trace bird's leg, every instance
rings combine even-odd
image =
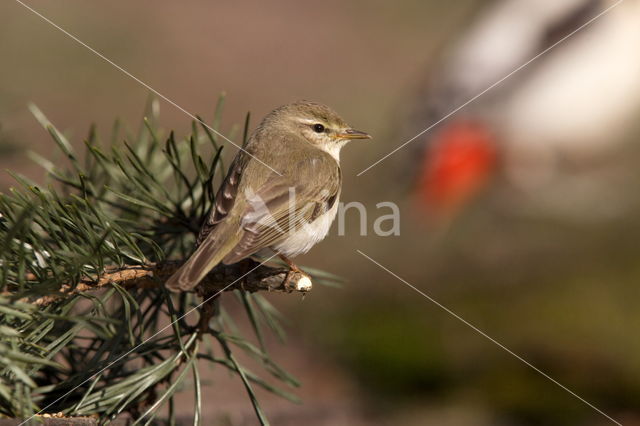
[[[282,260],[288,265],[289,269],[282,284],[284,288],[288,288],[290,282],[294,273],[298,272],[303,274],[306,276],[308,275],[300,268],[290,259],[286,256],[280,253],[278,253],[279,258]]]
[[[290,269],[291,270],[295,272],[303,272],[293,261],[286,256],[280,253],[278,255],[282,261],[283,260],[289,267]]]

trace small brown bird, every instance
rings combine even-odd
[[[265,117],[236,156],[215,198],[215,203],[198,237],[196,250],[181,268],[167,281],[166,286],[173,291],[188,291],[197,286],[207,273],[219,263],[232,264],[255,254],[264,249],[272,249],[288,264],[292,271],[301,271],[288,257],[304,253],[325,237],[336,215],[341,187],[340,150],[349,141],[355,139],[369,139],[371,135],[351,128],[330,108],[319,103],[301,101],[277,108]]]

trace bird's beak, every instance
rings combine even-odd
[[[336,134],[337,139],[338,138],[345,139],[370,139],[372,138],[368,133],[353,129],[347,129],[342,132]]]

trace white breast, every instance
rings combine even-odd
[[[307,252],[317,243],[324,239],[328,233],[331,225],[334,220],[337,213],[338,205],[338,199],[336,199],[332,208],[312,222],[303,226],[302,228],[293,233],[280,243],[273,248],[284,255],[293,257]]]

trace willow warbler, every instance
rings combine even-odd
[[[188,291],[194,288],[210,270],[220,263],[233,264],[267,248],[273,250],[288,264],[292,271],[301,271],[289,258],[306,252],[326,236],[337,212],[342,180],[339,158],[341,148],[350,140],[371,138],[367,133],[353,129],[336,113],[327,106],[315,102],[301,101],[276,108],[265,117],[236,156],[216,196],[214,205],[202,227],[195,252],[167,282],[166,286],[173,291]]]

